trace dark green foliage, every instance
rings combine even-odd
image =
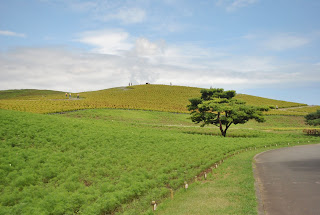
[[[202,89],[201,92],[201,99],[206,101],[211,100],[214,98],[223,98],[230,99],[236,96],[236,92],[232,90],[228,91],[224,91],[224,89],[220,88],[215,88],[213,89]]]
[[[306,124],[314,126],[320,125],[320,110],[316,110],[318,111],[308,114],[305,116]]]
[[[189,111],[191,111],[191,118],[193,122],[198,123],[203,122],[201,126],[213,124],[219,127],[222,135],[225,136],[228,129],[232,124],[245,124],[248,120],[253,119],[259,122],[264,122],[265,120],[262,114],[262,111],[266,111],[270,108],[266,107],[261,107],[249,106],[245,104],[245,102],[235,99],[234,98],[236,94],[235,91],[225,91],[220,88],[215,89],[205,89],[201,90],[201,98],[194,98],[189,100],[191,104],[187,106]]]

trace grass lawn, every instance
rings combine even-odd
[[[162,215],[201,215],[205,214],[220,215],[256,215],[258,204],[256,199],[254,183],[254,179],[252,167],[254,166],[253,162],[253,158],[256,154],[267,150],[264,148],[262,149],[244,152],[225,160],[225,162],[208,175],[207,179],[196,182],[189,186],[188,190],[181,189],[174,194],[173,200],[168,199],[158,206],[157,211],[153,214]]]

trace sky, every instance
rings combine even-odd
[[[0,0],[0,90],[15,89],[45,89],[69,92],[78,92],[98,90],[144,83],[174,85],[207,88],[222,88],[252,95],[289,101],[305,103],[311,105],[320,105],[320,0],[197,0],[61,0]]]

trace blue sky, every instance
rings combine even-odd
[[[0,90],[31,88],[77,92],[125,86],[130,82],[137,84],[148,82],[155,84],[169,84],[209,88],[216,87],[235,90],[239,93],[243,93],[277,99],[320,105],[320,0],[281,0],[277,1],[257,0],[224,0],[198,1],[166,0],[161,1],[151,0],[110,1],[106,0],[87,1],[75,0],[0,0]]]

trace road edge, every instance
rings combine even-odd
[[[263,185],[261,182],[256,165],[256,157],[266,152],[274,150],[275,149],[271,149],[271,150],[264,151],[257,154],[253,157],[252,167],[253,171],[254,178],[255,180],[254,184],[256,196],[258,204],[258,211],[257,209],[258,215],[266,215],[266,212],[264,208],[263,197],[262,195]]]

